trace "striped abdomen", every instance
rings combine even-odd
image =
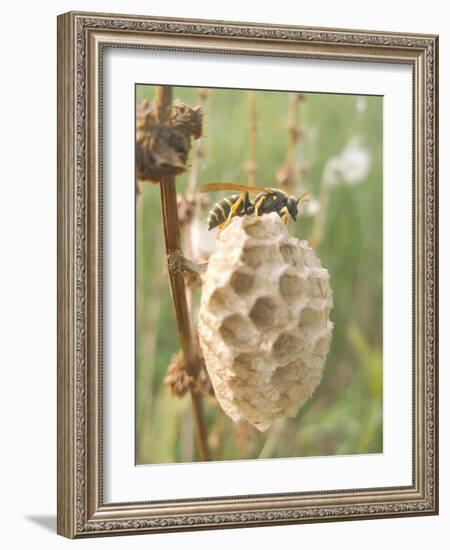
[[[226,197],[222,199],[213,206],[208,215],[207,222],[208,231],[209,230],[215,227],[224,223],[227,219],[229,215],[231,208],[238,200],[240,196],[239,194],[234,194]],[[243,215],[244,211],[244,206],[242,202],[238,208],[235,214],[239,216]]]

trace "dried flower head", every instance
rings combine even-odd
[[[215,395],[206,370],[202,352],[197,340],[195,348],[195,356],[194,361],[196,365],[196,376],[189,374],[189,369],[183,351],[178,352],[172,356],[164,381],[171,394],[180,398],[184,396],[188,391],[192,390],[197,393],[203,395]]]
[[[193,387],[194,377],[189,375],[187,372],[184,353],[180,351],[173,355],[164,380],[165,385],[168,387],[171,394],[181,398]]]
[[[181,129],[184,133],[187,129],[187,133],[195,139],[199,139],[202,135],[203,121],[203,112],[201,107],[191,107],[181,102],[177,101],[173,106],[170,118],[170,123],[173,128]]]
[[[198,139],[202,134],[202,111],[200,107],[191,107],[179,102],[172,105],[166,121],[162,122],[158,120],[155,102],[144,101],[137,104],[136,134],[136,167],[138,179],[155,183],[168,176],[173,176],[184,172],[187,168],[187,162],[188,154],[191,148],[191,138]]]

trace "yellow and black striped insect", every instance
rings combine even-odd
[[[262,188],[234,183],[226,182],[204,184],[200,189],[200,192],[210,192],[226,190],[232,190],[241,192],[223,198],[215,204],[208,214],[207,222],[208,230],[210,230],[217,226],[221,229],[225,228],[231,221],[236,216],[254,215],[258,217],[263,214],[277,212],[286,225],[290,215],[295,222],[298,214],[298,205],[304,200],[308,193],[307,191],[299,197],[290,196],[280,189],[274,188]],[[253,201],[249,198],[250,193],[258,193]]]

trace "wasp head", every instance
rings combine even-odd
[[[290,196],[287,201],[287,206],[286,204],[289,213],[293,219],[295,221],[296,221],[298,213],[298,203],[296,198],[292,196]]]

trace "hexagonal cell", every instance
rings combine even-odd
[[[298,297],[304,290],[304,281],[297,276],[289,273],[285,273],[280,277],[279,284],[279,288],[281,296],[287,301],[292,302],[292,300]]]
[[[209,299],[209,307],[213,313],[217,313],[227,307],[227,291],[222,288],[217,288],[211,295]]]
[[[279,309],[276,303],[269,297],[259,297],[256,301],[251,310],[249,315],[256,327],[261,330],[268,329],[277,325],[280,321],[278,311]]]
[[[240,314],[235,314],[226,318],[221,325],[220,330],[221,335],[225,343],[230,346],[238,348],[250,344],[255,338],[257,334],[248,320]]]
[[[285,243],[280,246],[280,252],[285,262],[289,265],[295,267],[301,266],[302,264],[301,260],[300,260],[298,252],[296,248],[290,244]]]
[[[281,363],[287,361],[300,352],[304,349],[304,343],[302,339],[298,338],[293,335],[289,333],[281,333],[273,345],[272,351],[276,359]]]
[[[242,256],[242,260],[250,267],[255,269],[259,267],[260,265],[269,261],[273,255],[275,250],[273,247],[265,245],[263,246],[253,245],[251,246],[245,246],[243,252]]]
[[[300,320],[298,324],[299,328],[315,327],[319,327],[321,326],[326,327],[326,322],[327,322],[325,310],[316,310],[309,307],[305,307],[300,314]]]
[[[243,352],[238,354],[235,359],[235,366],[237,365],[238,366],[247,369],[252,369],[252,361],[255,355],[251,353],[247,353]]]
[[[231,278],[230,283],[235,293],[241,296],[249,293],[254,285],[255,280],[253,275],[251,274],[239,271],[233,273]]]
[[[260,385],[261,381],[261,377],[259,372],[250,368],[242,366],[242,365],[235,362],[233,366],[233,371],[235,375],[235,379],[229,381],[229,385],[239,385],[237,381],[241,381],[241,385],[244,385],[246,388]]]
[[[236,373],[240,371],[255,373],[259,376],[264,376],[268,373],[271,373],[273,369],[271,364],[268,360],[261,356],[260,356],[253,351],[248,353],[244,351],[238,354],[235,358],[233,365],[233,369]]]
[[[258,421],[257,419],[260,419],[262,415],[261,414],[260,407],[262,399],[255,395],[254,397],[244,394],[245,398],[238,394],[242,392],[235,391],[234,400],[235,404],[244,409],[248,412],[253,416],[255,421],[255,425],[257,425]]]
[[[247,235],[248,235],[253,238],[258,239],[266,239],[267,237],[267,230],[263,225],[264,222],[260,221],[252,224],[244,225],[244,229]]]
[[[296,360],[291,362],[284,366],[278,368],[274,373],[271,380],[272,385],[279,390],[283,390],[293,384],[299,378],[302,368],[304,368],[304,364],[300,360]]]

